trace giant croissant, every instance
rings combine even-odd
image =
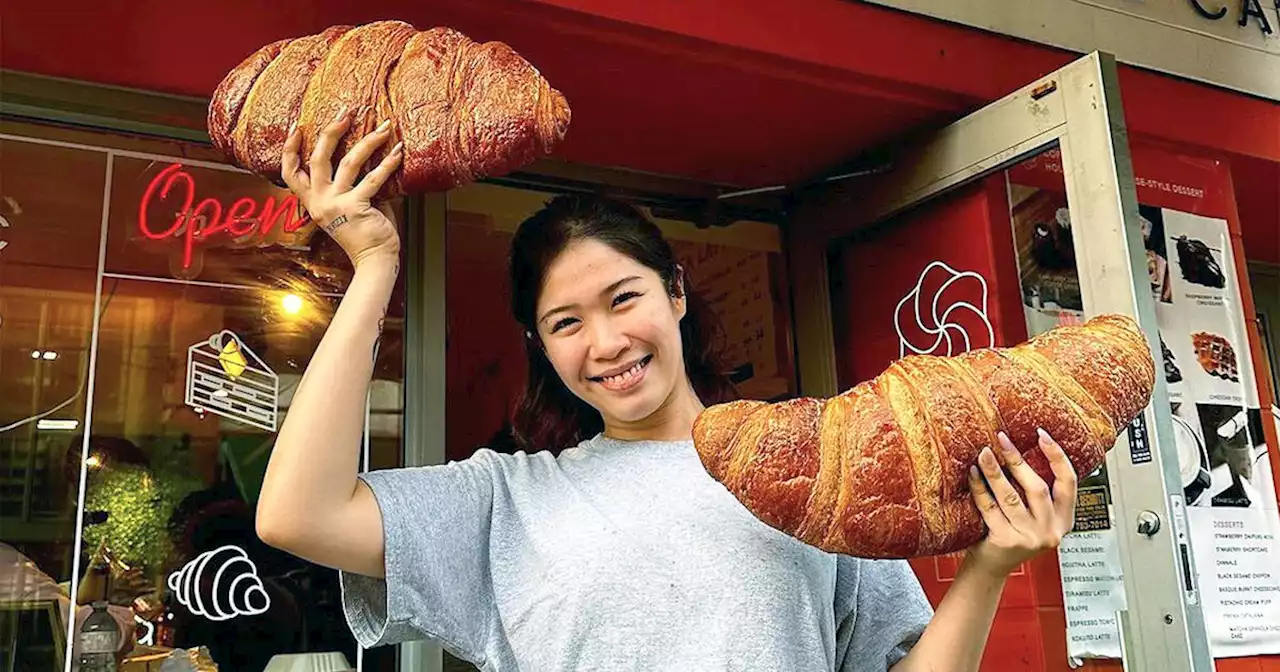
[[[909,356],[891,365],[884,373],[828,400],[802,398],[775,403],[736,401],[707,408],[696,420],[693,439],[704,468],[760,520],[783,532],[824,551],[871,558],[907,558],[959,551],[980,540],[987,531],[967,486],[967,472],[984,446],[997,446],[997,431],[1005,431],[1037,473],[1051,485],[1053,477],[1046,458],[1037,448],[1037,428],[1042,427],[1063,447],[1078,475],[1086,475],[1101,465],[1120,432],[1142,412],[1153,394],[1155,370],[1147,339],[1131,318],[1106,314],[1081,325],[1059,327],[1016,347],[975,350],[955,357]]]
[[[302,158],[304,165],[319,132],[345,105],[352,121],[334,153],[334,163],[384,120],[392,120],[392,136],[365,166],[370,170],[397,142],[404,141],[402,164],[380,193],[381,197],[445,190],[482,178],[506,174],[550,153],[565,135],[572,114],[563,95],[551,87],[536,69],[508,46],[498,42],[476,43],[456,30],[440,27],[421,32],[401,21],[381,21],[357,27],[335,26],[315,35],[270,43],[249,56],[227,75],[212,95],[207,122],[211,140],[233,163],[281,184],[281,152],[295,121],[303,134]]]

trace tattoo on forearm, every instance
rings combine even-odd
[[[324,230],[331,235],[334,234],[336,230],[346,223],[347,223],[348,219],[345,215],[339,215],[327,224],[323,226]]]
[[[376,365],[376,363],[385,325],[387,311],[385,307],[383,316],[379,319],[377,327],[377,332],[374,343],[372,356]]]

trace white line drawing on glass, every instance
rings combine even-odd
[[[237,335],[227,329],[213,335],[206,341],[193,344],[188,350],[185,403],[199,412],[207,411],[232,420],[273,432],[277,430],[278,412],[279,378]]]
[[[134,616],[135,624],[145,633],[138,636],[137,643],[147,646],[155,646],[155,638],[156,628],[155,624],[135,614]]]
[[[924,268],[912,290],[900,300],[895,309],[895,329],[899,338],[900,350],[899,357],[904,357],[909,352],[916,354],[937,354],[939,347],[946,343],[946,357],[973,349],[973,340],[965,327],[950,320],[956,311],[966,311],[976,316],[986,330],[986,347],[994,345],[994,331],[988,315],[988,288],[985,278],[980,274],[970,271],[961,272],[941,261],[933,261]],[[967,301],[956,301],[939,313],[939,304],[947,288],[965,278],[971,278],[977,281],[981,289],[980,308]],[[929,316],[934,326],[926,326],[921,315],[921,295],[926,277],[935,269],[941,269],[951,276],[933,292],[930,303]],[[902,319],[903,306],[912,302],[912,311],[916,326],[923,333],[934,338],[933,343],[921,349],[910,342],[903,330]],[[963,339],[963,347],[957,349],[956,335]]]
[[[257,573],[257,568],[242,548],[234,545],[226,545],[201,554],[168,577],[167,584],[179,602],[194,614],[215,621],[224,621],[239,616],[255,616],[266,612],[270,607],[270,600]],[[213,569],[212,579],[208,581],[206,573]]]
[[[7,206],[10,212],[15,216],[20,216],[23,212],[21,205],[10,195],[0,196],[0,202]],[[9,221],[3,214],[0,214],[0,229],[8,228],[12,227]],[[9,245],[8,241],[0,240],[0,251],[2,251]]]
[[[0,229],[7,228],[11,227],[6,218],[0,213]],[[8,246],[8,242],[4,240],[0,240],[0,253]],[[2,317],[0,317],[0,324],[2,324]]]

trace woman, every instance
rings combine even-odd
[[[526,329],[531,379],[514,427],[531,452],[504,456],[485,449],[459,463],[356,475],[370,358],[349,355],[373,350],[397,272],[399,244],[394,224],[369,202],[402,159],[399,145],[357,183],[361,166],[390,135],[387,124],[361,140],[334,170],[329,159],[349,120],[342,114],[321,132],[305,172],[300,165],[298,132],[285,144],[284,180],[355,263],[354,278],[301,383],[271,458],[258,509],[258,533],[269,543],[341,572],[349,624],[366,647],[428,636],[484,670],[976,670],[1005,579],[1023,561],[1056,544],[1071,525],[1076,477],[1060,448],[1045,435],[1040,442],[1058,477],[1052,493],[1003,437],[1001,459],[1028,496],[1025,504],[989,449],[969,483],[991,533],[973,548],[935,615],[906,562],[862,560],[819,552],[759,522],[703,470],[691,442],[692,423],[717,382],[683,276],[655,226],[626,206],[596,199],[558,198],[519,228],[512,246],[513,310]]]

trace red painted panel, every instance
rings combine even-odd
[[[1040,621],[1038,617],[1039,610],[1033,607],[1001,609],[993,625],[979,670],[983,672],[1040,672],[1045,669],[1045,650],[1042,642]]]
[[[1044,656],[1044,665],[1041,669],[1047,672],[1068,672],[1070,668],[1068,662],[1065,633],[1066,629],[1066,622],[1065,613],[1059,605],[1039,608],[1036,613],[1041,636],[1041,643]]]
[[[1280,163],[1243,157],[1231,157],[1230,165],[1242,233],[1248,259],[1280,265]]]
[[[1261,672],[1261,659],[1257,658],[1229,658],[1227,659],[1218,659],[1215,663],[1216,672]]]
[[[992,246],[993,205],[1007,209],[1003,195],[993,204],[990,191],[993,186],[1003,192],[1002,177],[973,185],[918,209],[861,240],[846,246],[840,260],[839,282],[845,308],[836,315],[841,386],[846,387],[877,375],[902,354],[897,327],[918,351],[937,343],[936,354],[946,354],[946,340],[936,332],[940,327],[933,318],[932,303],[936,297],[939,311],[960,303],[982,306],[981,283],[966,277],[943,289],[951,274],[938,267],[921,276],[932,262],[941,261],[957,271],[979,273],[985,280],[989,294],[986,305],[998,345],[1003,342],[1005,318],[994,309],[1002,286],[995,275],[995,257]],[[961,310],[952,314],[949,321],[971,335],[973,348],[992,344],[973,311]],[[900,302],[914,290],[920,281],[919,302],[913,299],[900,306]],[[957,352],[961,351],[958,330],[948,331]]]
[[[846,245],[839,255],[837,314],[838,363],[842,388],[877,375],[900,354],[899,328],[921,350],[937,339],[916,327],[914,301],[900,308],[899,301],[913,291],[929,263],[941,260],[959,272],[972,271],[985,278],[989,294],[987,315],[991,321],[997,346],[1025,338],[1003,175],[997,175],[948,195],[911,212],[872,235]],[[1027,563],[1008,579],[983,662],[982,670],[1043,670],[1042,629],[1037,613],[1046,606],[1061,605],[1061,588],[1056,586],[1056,567],[1048,555],[1048,571],[1042,562]],[[923,327],[934,328],[932,300],[936,293],[942,308],[962,301],[981,307],[981,285],[967,278],[942,289],[947,274],[935,269],[920,282]],[[929,598],[936,605],[943,599],[961,562],[961,554],[913,560],[912,564]],[[973,347],[990,345],[971,316],[960,313],[948,321],[974,334]],[[944,345],[935,352],[945,354]]]

